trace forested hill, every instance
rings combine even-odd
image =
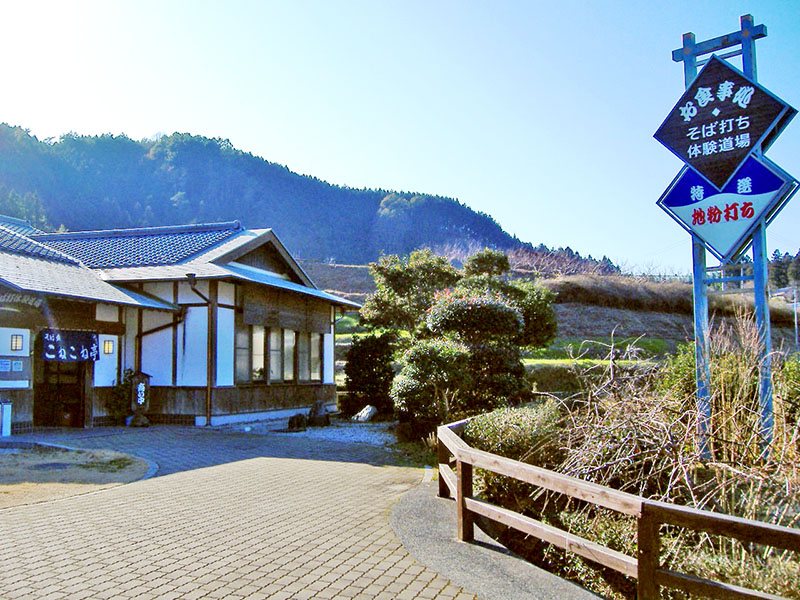
[[[0,213],[23,218],[44,229],[82,230],[238,220],[249,228],[272,227],[292,253],[301,258],[360,264],[376,260],[381,252],[404,254],[420,247],[467,249],[488,246],[507,250],[530,247],[505,232],[490,216],[476,212],[452,198],[335,186],[312,177],[298,175],[287,168],[233,148],[229,141],[177,133],[154,140],[135,141],[125,136],[82,136],[69,134],[56,141],[40,141],[21,128],[0,124]]]

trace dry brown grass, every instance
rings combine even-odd
[[[638,311],[659,312],[689,315],[693,315],[693,294],[691,284],[674,281],[668,282],[654,282],[644,278],[626,276],[594,275],[583,274],[542,280],[541,283],[556,293],[556,303],[573,303]],[[712,296],[708,299],[712,317],[734,317],[743,312],[752,311],[753,303],[752,293]],[[771,320],[775,326],[793,326],[793,314],[791,309],[784,301],[770,301]]]
[[[121,453],[107,450],[75,451],[52,448],[39,447],[32,449],[0,453],[0,509],[64,498],[112,487],[140,479],[147,473],[149,466],[147,462]]]
[[[774,429],[767,456],[761,431],[758,392],[759,349],[757,328],[752,318],[744,317],[717,326],[711,339],[712,373],[712,414],[708,429],[710,457],[706,457],[698,441],[699,419],[693,388],[694,361],[691,353],[642,378],[608,378],[592,387],[588,395],[569,406],[565,430],[567,455],[559,471],[643,496],[791,527],[800,526],[800,428],[788,398],[785,373],[777,370],[774,403]],[[663,561],[671,569],[800,599],[800,590],[794,585],[800,576],[800,557],[792,553],[674,528],[666,532]],[[583,506],[566,519],[579,535],[599,531],[620,549],[635,556],[631,520]],[[585,567],[572,565],[576,572],[585,572]],[[622,585],[614,591],[626,596]],[[682,598],[676,591],[668,597]]]

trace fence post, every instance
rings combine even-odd
[[[466,508],[464,499],[468,497],[472,497],[473,491],[472,465],[457,459],[457,497],[458,537],[460,541],[471,542],[474,538],[473,514]]]
[[[450,498],[450,493],[449,488],[441,472],[441,464],[449,465],[449,461],[450,455],[449,451],[443,442],[437,437],[437,460],[439,465],[438,490],[438,496],[442,498]]]
[[[660,524],[647,502],[642,502],[641,514],[638,519],[638,532],[637,539],[638,553],[637,600],[657,600],[661,597],[659,587],[655,581],[655,572],[660,566],[660,539],[659,534]]]

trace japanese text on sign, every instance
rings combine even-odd
[[[721,190],[751,153],[783,127],[795,111],[756,83],[751,81],[725,61],[712,57],[669,114],[655,135],[657,139],[716,188]]]
[[[50,361],[69,362],[96,361],[99,359],[99,349],[96,334],[88,332],[46,330],[42,332],[43,350],[43,358]]]
[[[696,125],[689,126],[686,135],[690,140],[686,152],[689,159],[701,156],[708,156],[715,153],[732,151],[736,148],[748,148],[751,144],[750,132],[742,132],[750,127],[750,115],[739,115]],[[694,99],[698,106],[704,108],[713,102],[724,102],[731,97],[731,103],[746,110],[754,92],[754,86],[740,86],[734,95],[734,82],[726,80],[718,85],[715,95],[710,87],[699,87]],[[691,123],[698,113],[698,109],[691,100],[678,109],[684,121]],[[715,106],[711,112],[713,116],[718,116],[721,111]]]
[[[720,223],[723,217],[725,222],[736,221],[741,217],[743,219],[752,219],[755,213],[752,202],[737,203],[739,202],[734,202],[725,205],[724,209],[720,209],[718,206],[714,205],[706,209],[695,209],[692,214],[692,225],[702,225]]]

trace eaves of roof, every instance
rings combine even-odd
[[[333,304],[354,308],[360,308],[360,304],[323,291],[315,288],[311,288],[272,276],[259,270],[240,265],[234,265],[228,264],[221,267],[237,279],[260,284],[325,300]]]
[[[309,287],[282,279],[256,268],[235,264],[226,264],[220,265],[198,261],[181,265],[177,265],[106,270],[102,271],[102,276],[106,281],[118,283],[129,282],[181,281],[186,280],[186,273],[193,273],[197,279],[226,279],[246,281],[322,299],[337,305],[360,309],[360,304],[323,291],[313,287]]]
[[[44,233],[44,232],[34,227],[25,220],[12,217],[5,215],[0,215],[0,225],[17,233],[24,235]]]
[[[219,245],[208,252],[196,258],[222,265],[235,261],[245,254],[267,243],[271,243],[273,247],[300,280],[307,286],[317,288],[306,272],[288,251],[272,229],[260,229],[258,230],[247,230],[224,244]]]
[[[4,252],[0,252],[0,282],[16,290],[38,294],[58,296],[70,299],[98,302],[159,310],[176,311],[179,307],[150,296],[122,288],[102,280],[95,272],[81,265],[45,260],[41,258]]]

